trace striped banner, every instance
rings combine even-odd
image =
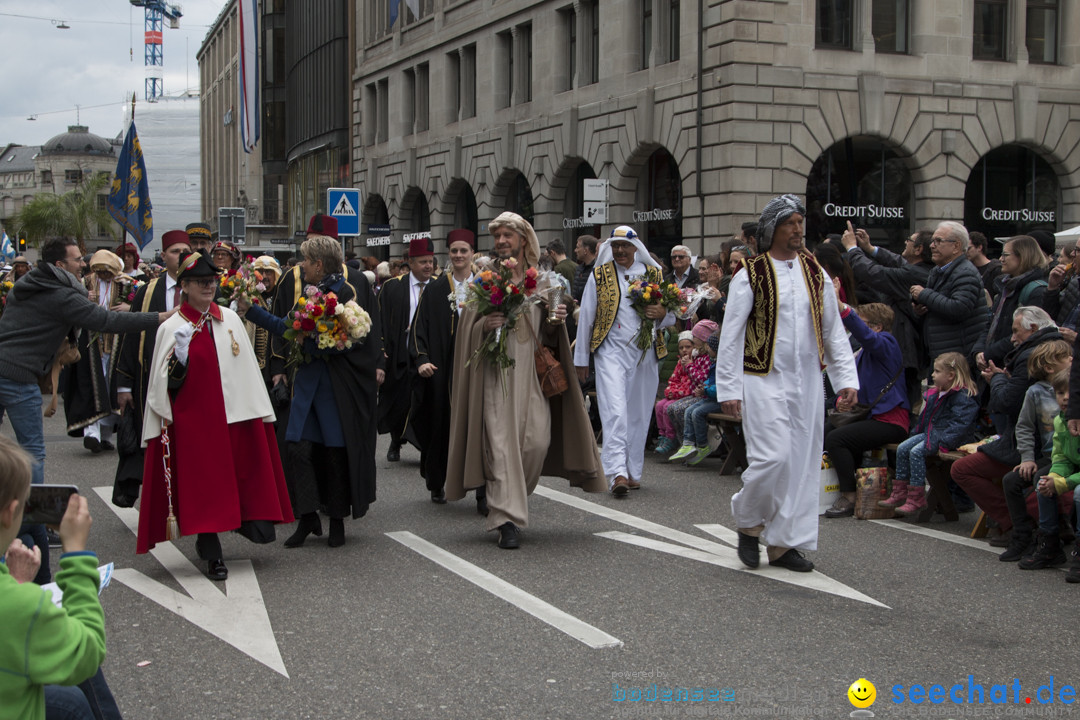
[[[240,32],[239,73],[241,138],[245,152],[252,153],[261,135],[258,45],[258,0],[239,0],[238,9]]]

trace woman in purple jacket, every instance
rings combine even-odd
[[[857,310],[841,302],[839,306],[844,325],[861,347],[856,356],[859,383],[858,402],[872,406],[867,419],[839,427],[826,423],[824,449],[828,454],[837,473],[841,497],[824,513],[826,517],[833,518],[853,516],[855,507],[855,471],[863,452],[892,443],[898,443],[908,438],[910,406],[907,399],[903,374],[903,356],[898,341],[887,329],[893,327],[894,313],[890,307],[881,303],[870,303],[859,306]]]

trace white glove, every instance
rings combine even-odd
[[[193,335],[193,326],[189,324],[185,324],[174,331],[175,346],[174,351],[174,356],[181,364],[186,365],[188,360],[190,343]]]

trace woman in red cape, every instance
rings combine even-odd
[[[178,279],[185,296],[179,312],[159,327],[151,370],[143,432],[145,459],[137,548],[137,553],[144,553],[166,538],[171,514],[175,515],[181,534],[197,534],[196,551],[208,564],[208,577],[225,581],[228,573],[217,533],[236,530],[255,542],[271,542],[274,538],[273,523],[292,523],[293,517],[274,433],[274,413],[242,321],[233,311],[213,303],[219,272],[206,257],[195,252],[182,259]]]

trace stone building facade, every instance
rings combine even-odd
[[[576,0],[420,0],[416,17],[404,2],[392,28],[384,0],[360,0],[355,21],[356,71],[353,77],[352,179],[364,196],[363,224],[390,224],[393,249],[407,233],[430,231],[438,243],[452,227],[472,227],[490,248],[485,222],[507,208],[531,217],[542,241],[594,231],[606,236],[613,224],[632,223],[661,256],[679,241],[702,253],[716,252],[777,193],[792,192],[808,199],[810,240],[852,221],[894,247],[905,234],[943,219],[955,219],[995,236],[1041,227],[1057,229],[1080,223],[1080,37],[1066,29],[1080,26],[1077,3],[1030,0],[635,0],[616,3]],[[593,178],[608,180],[608,223],[594,228],[585,215],[581,181]]]
[[[239,24],[236,0],[230,0],[225,5],[208,32],[196,56],[200,77],[200,153],[201,219],[217,230],[219,208],[243,208],[245,212],[247,252],[269,252],[278,248],[269,241],[287,234],[287,229],[278,214],[280,199],[276,188],[268,199],[264,193],[262,153],[258,146],[254,152],[246,153],[241,142],[239,88]],[[191,218],[192,223],[200,218]]]
[[[14,227],[16,214],[39,193],[50,193],[60,196],[77,188],[83,179],[102,173],[111,178],[115,170],[123,138],[107,139],[90,132],[88,126],[72,125],[67,131],[51,138],[41,146],[10,145],[0,152],[0,226],[9,229]],[[100,228],[96,236],[86,239],[90,247],[105,246],[112,240],[108,233],[113,228]],[[107,184],[99,196],[99,206],[104,209],[110,188]]]

